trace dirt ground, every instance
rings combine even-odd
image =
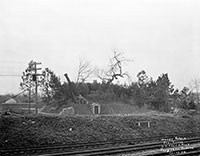
[[[76,142],[86,142],[107,140],[112,141],[118,139],[136,138],[140,137],[163,136],[170,134],[176,134],[192,132],[199,132],[200,128],[200,117],[196,116],[189,118],[183,118],[177,117],[172,114],[165,114],[153,111],[146,112],[148,113],[140,112],[132,114],[117,114],[97,116],[87,116],[81,115],[64,117],[60,117],[56,115],[44,115],[22,117],[13,117],[15,116],[1,117],[0,120],[0,148],[19,147],[36,146],[47,145],[62,144]],[[145,123],[138,126],[138,122],[143,122]],[[150,127],[145,122],[150,122]]]

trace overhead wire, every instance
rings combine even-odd
[[[12,75],[8,74],[0,74],[0,76],[5,76],[5,77],[9,76],[14,77],[21,77],[23,75],[19,75],[11,74]]]
[[[13,98],[14,99],[29,89],[25,89],[19,93],[15,95],[10,97],[11,100]],[[1,102],[0,103],[1,104],[7,101],[9,99],[7,99]]]

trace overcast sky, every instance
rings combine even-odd
[[[171,81],[177,88],[187,87],[192,78],[200,78],[200,1],[196,0],[0,0],[0,74],[21,74],[31,59],[42,63],[42,67],[48,67],[64,80],[63,73],[68,73],[72,79],[75,77],[80,57],[90,60],[92,65],[101,68],[105,67],[114,50],[124,52],[126,56],[134,60],[124,67],[135,81],[138,71],[145,70],[147,74],[155,79],[163,73],[168,73]],[[0,93],[17,93],[19,90],[20,77],[10,77],[0,76]]]

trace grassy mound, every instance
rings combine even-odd
[[[142,107],[143,108],[140,108],[136,106],[132,105],[117,101],[115,101],[113,102],[104,103],[98,102],[96,103],[100,104],[100,114],[104,115],[109,114],[131,114],[142,113],[140,112],[146,113],[150,111]],[[59,106],[53,105],[55,106],[45,106],[41,111],[44,113],[51,113],[58,114],[64,109],[62,108],[72,107],[74,108],[75,114],[84,115],[92,115],[93,113],[93,109],[91,101],[90,103],[86,105],[87,104],[76,104],[69,101],[67,104],[64,104]]]
[[[63,118],[54,116],[39,116],[35,117],[28,117],[24,118],[16,117],[0,117],[0,148],[8,148],[46,145],[61,144],[76,142],[87,142],[105,140],[111,140],[131,138],[146,137],[170,134],[176,134],[190,132],[198,132],[200,128],[200,122],[199,117],[193,118],[179,118],[163,116],[101,116],[97,117],[91,116],[84,117],[84,116],[67,117]],[[151,121],[151,127],[143,126],[139,127],[136,123],[138,121]]]

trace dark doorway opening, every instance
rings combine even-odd
[[[99,114],[99,107],[98,106],[94,106],[94,114]]]

